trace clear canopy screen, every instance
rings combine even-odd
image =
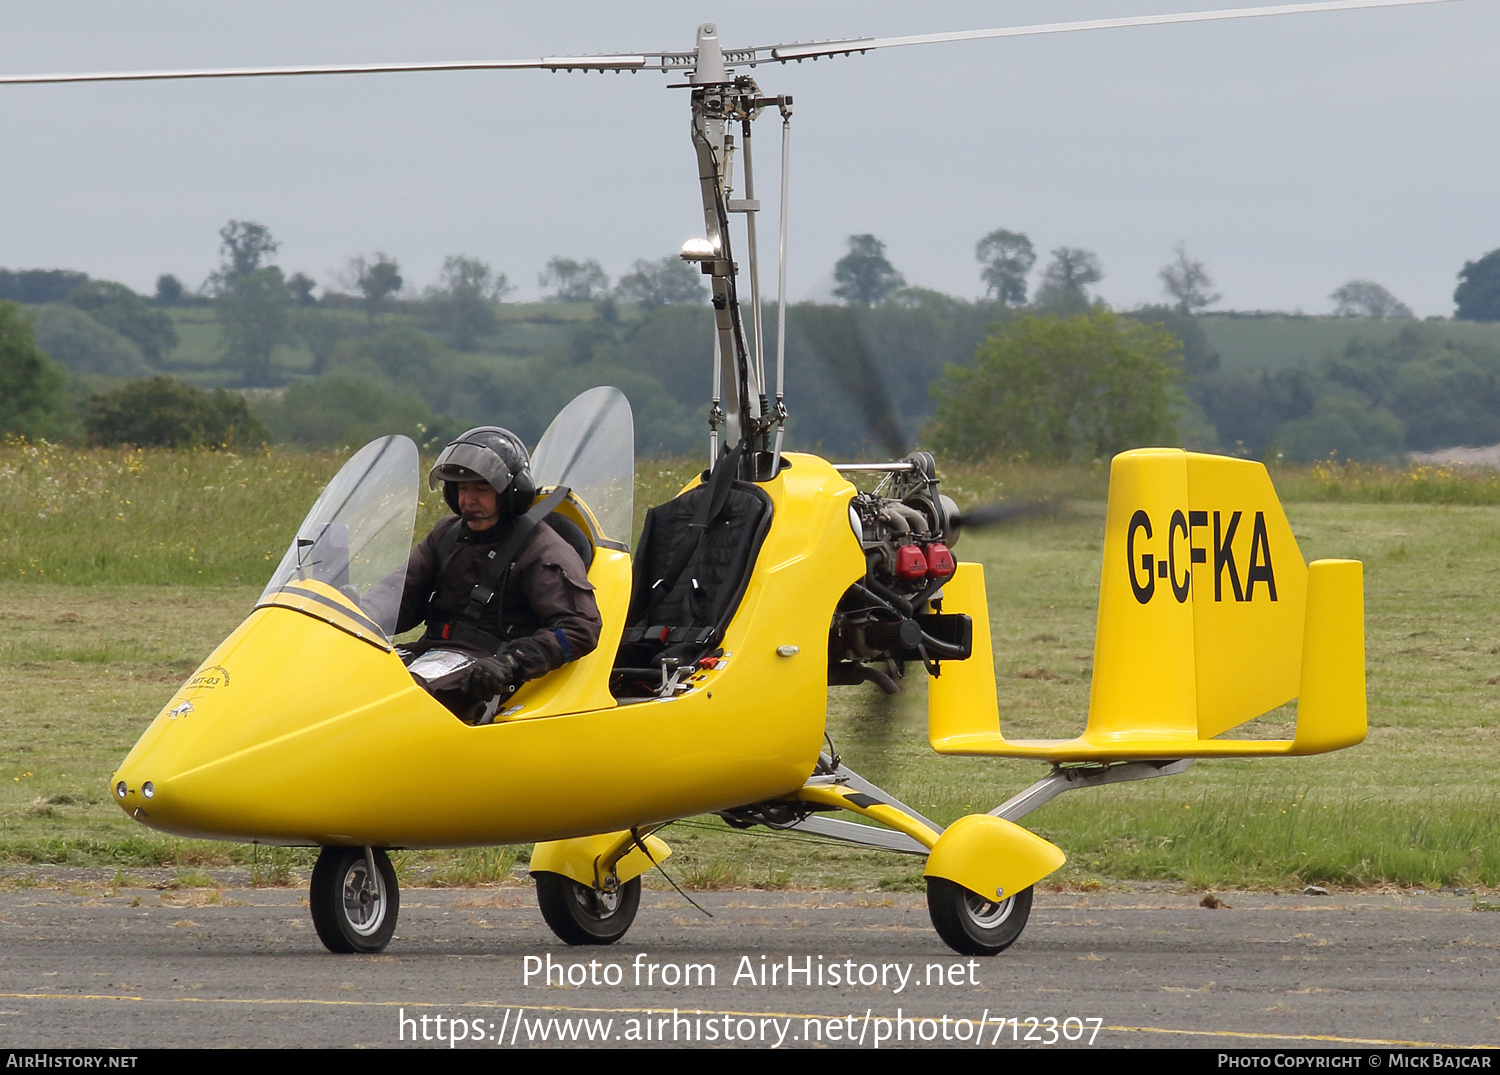
[[[315,579],[334,587],[358,603],[368,617],[380,626],[389,639],[397,622],[418,501],[419,461],[416,445],[405,436],[385,436],[365,445],[344,465],[315,502],[264,591],[262,600],[300,580]]]
[[[532,457],[532,472],[538,487],[565,485],[590,509],[606,537],[628,547],[633,523],[634,447],[633,420],[630,404],[619,388],[597,387],[580,394],[557,415],[539,441]]]

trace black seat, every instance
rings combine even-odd
[[[593,545],[580,527],[570,519],[557,512],[552,512],[543,521],[577,552],[586,569],[591,567],[595,551]]]
[[[772,518],[772,500],[759,486],[732,478],[735,459],[726,457],[708,480],[668,502],[649,509],[636,557],[631,605],[616,663],[616,694],[653,693],[672,670],[693,665],[718,645],[744,594]]]

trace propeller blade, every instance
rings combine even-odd
[[[1059,504],[1048,497],[1028,500],[1008,501],[977,506],[959,514],[957,524],[962,529],[977,529],[1012,522],[1022,519],[1056,514],[1059,509]]]
[[[905,440],[883,376],[869,352],[852,312],[844,307],[803,306],[796,309],[793,324],[805,337],[812,350],[858,407],[871,436],[891,458],[900,459],[906,454]]]

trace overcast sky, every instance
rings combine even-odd
[[[1436,6],[922,46],[756,71],[763,91],[793,94],[790,293],[794,299],[825,297],[849,234],[875,233],[909,282],[972,298],[981,293],[974,242],[997,226],[1028,233],[1041,253],[1063,245],[1095,250],[1107,274],[1097,291],[1118,308],[1162,300],[1157,273],[1179,241],[1210,270],[1227,309],[1330,310],[1329,292],[1352,277],[1378,280],[1422,315],[1451,314],[1456,271],[1500,243],[1500,47],[1500,0],[1461,0]],[[616,277],[638,257],[661,258],[701,231],[685,95],[660,74],[590,75],[519,71],[118,85],[0,87],[4,196],[0,198],[0,267],[72,267],[149,292],[164,271],[196,287],[217,265],[218,230],[229,218],[264,222],[281,242],[280,265],[332,283],[351,254],[390,253],[416,289],[434,282],[446,254],[484,257],[530,297],[548,257],[596,258]],[[968,0],[630,4],[585,0],[553,5],[485,2],[8,0],[0,42],[0,72],[487,58],[691,48],[698,22],[716,20],[725,47],[851,36],[882,36],[1216,7],[1201,0]],[[777,124],[759,125],[760,195],[775,210]],[[761,225],[774,241],[774,211]]]

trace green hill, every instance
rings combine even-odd
[[[1313,366],[1331,352],[1341,352],[1351,340],[1361,338],[1377,344],[1386,344],[1394,340],[1404,328],[1418,322],[1402,319],[1376,320],[1364,318],[1301,315],[1277,313],[1206,313],[1198,318],[1212,348],[1220,354],[1225,369],[1278,369],[1300,365]],[[1438,328],[1456,343],[1500,347],[1500,324],[1432,319],[1424,323]]]

